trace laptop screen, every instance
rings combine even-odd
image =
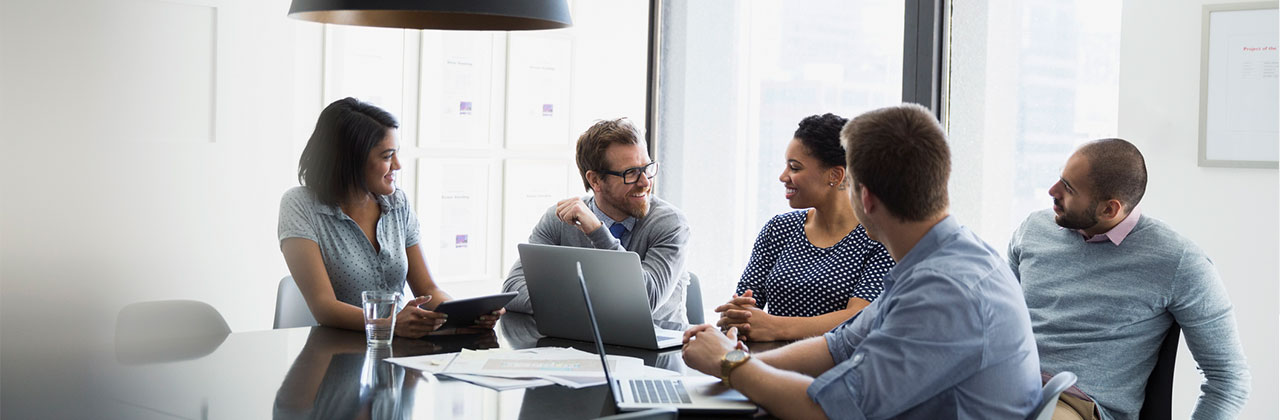
[[[587,310],[596,348],[601,360],[602,367],[612,398],[618,404],[620,392],[617,388],[616,384],[613,380],[609,371],[605,350],[603,346],[598,324],[590,299],[582,269],[581,262],[577,262],[577,275]]]

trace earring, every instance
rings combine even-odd
[[[829,183],[829,186],[835,186],[835,183]]]

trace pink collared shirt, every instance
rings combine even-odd
[[[1109,241],[1118,247],[1137,224],[1141,215],[1141,206],[1134,208],[1128,216],[1121,222],[1108,231],[1094,236],[1085,238],[1085,242],[1092,243],[1096,243]],[[1081,233],[1082,237],[1085,235],[1082,231],[1076,231]]]

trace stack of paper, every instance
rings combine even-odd
[[[385,360],[407,367],[438,375],[442,375],[498,390],[531,387],[553,384],[579,388],[604,384],[605,378],[598,355],[570,348],[541,347],[518,350],[491,349],[487,350],[464,350],[459,353],[438,354],[410,357],[389,358]],[[645,366],[639,358],[620,356],[607,356],[610,371],[615,374],[634,374],[642,370],[647,374],[668,374],[675,376],[675,372]]]

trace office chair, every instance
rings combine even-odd
[[[693,272],[688,272],[689,278],[689,282],[686,292],[686,307],[687,315],[690,325],[699,325],[705,322],[704,313],[702,302],[700,284],[698,277]]]
[[[1158,351],[1157,361],[1148,380],[1145,390],[1144,401],[1139,413],[1139,420],[1166,420],[1172,417],[1172,391],[1174,371],[1180,335],[1180,325],[1174,322],[1167,331],[1164,339]]]
[[[605,417],[601,417],[597,420],[674,420],[678,419],[678,411],[674,408],[666,407],[668,408],[657,408],[636,412],[620,414]]]
[[[215,351],[232,331],[216,309],[206,303],[189,300],[166,300],[129,304],[118,313],[116,325],[116,359],[125,364],[154,363],[193,359],[207,355]]]
[[[291,276],[286,276],[279,281],[274,316],[273,329],[315,326],[319,325],[310,311],[296,283]]]
[[[1028,416],[1028,420],[1050,420],[1056,408],[1057,402],[1061,393],[1076,383],[1077,377],[1074,373],[1067,371],[1063,371],[1053,376],[1050,380],[1046,382],[1042,389],[1042,398],[1040,403],[1032,413]]]

